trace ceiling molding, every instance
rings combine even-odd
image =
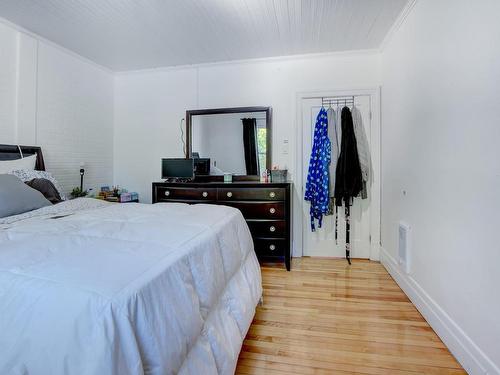
[[[394,36],[401,27],[407,18],[414,8],[418,0],[410,0],[406,6],[405,6],[392,26],[389,30],[382,42],[379,48],[380,52],[383,52]]]
[[[116,76],[133,75],[147,73],[165,72],[188,69],[197,69],[228,65],[240,65],[262,63],[291,61],[327,58],[336,57],[336,58],[366,55],[376,55],[380,54],[380,50],[377,48],[373,49],[351,50],[343,51],[339,51],[320,53],[312,53],[306,54],[259,58],[235,60],[230,60],[217,62],[169,66],[155,68],[120,71],[113,72]]]

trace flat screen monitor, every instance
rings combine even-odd
[[[162,179],[180,178],[189,179],[194,178],[194,159],[176,158],[163,158],[162,161]]]

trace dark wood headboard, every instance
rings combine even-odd
[[[37,155],[35,167],[36,171],[37,170],[45,171],[45,166],[42,151],[40,147],[34,146],[28,146],[8,145],[0,144],[0,160],[13,160],[20,159],[21,155],[20,150],[24,156]]]

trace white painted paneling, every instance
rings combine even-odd
[[[41,43],[39,47],[38,60],[38,97],[37,142],[43,149],[48,167],[67,190],[80,185],[79,167],[81,161],[86,165],[85,187],[94,187],[111,184],[113,179],[113,79],[110,74],[51,46]]]
[[[113,76],[108,72],[60,48],[0,23],[0,143],[34,145],[40,145],[44,153],[47,170],[53,173],[67,192],[79,184],[79,165],[82,161],[86,163],[86,188],[112,184],[113,180],[113,150]]]
[[[382,203],[382,244],[392,258],[397,259],[398,222],[403,221],[412,227],[412,264],[408,282],[418,286],[427,299],[433,301],[433,308],[448,318],[440,322],[452,333],[443,338],[452,351],[471,374],[500,374],[500,352],[497,347],[500,336],[500,302],[498,298],[500,251],[500,244],[498,236],[500,204],[498,189],[500,185],[500,112],[497,107],[500,102],[500,67],[500,25],[498,21],[500,2],[493,0],[476,1],[440,1],[422,0],[417,3],[404,23],[385,48],[382,57]],[[435,317],[429,316],[430,321],[436,321]]]
[[[37,78],[38,44],[37,40],[23,33],[18,33],[18,63],[17,102],[17,143],[25,145],[34,145],[36,142],[36,132]]]
[[[15,30],[0,24],[0,143],[13,143],[16,139],[16,112],[17,90],[17,34]]]
[[[377,48],[408,1],[400,0],[210,0],[159,1],[87,0],[58,1],[54,0],[2,0],[0,4],[0,16],[100,64],[119,71],[166,66],[277,56]]]

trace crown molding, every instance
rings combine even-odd
[[[383,52],[384,50],[405,21],[411,12],[414,8],[418,0],[410,0],[407,4],[403,9],[394,23],[387,33],[379,47],[379,52]]]
[[[304,54],[279,56],[258,58],[243,59],[237,60],[229,60],[214,62],[194,64],[167,66],[154,68],[133,70],[117,71],[114,73],[119,76],[139,74],[164,72],[189,69],[198,69],[230,65],[240,65],[261,63],[293,61],[325,58],[334,57],[348,57],[364,55],[377,55],[380,53],[379,49],[361,49],[359,50],[351,50]]]

